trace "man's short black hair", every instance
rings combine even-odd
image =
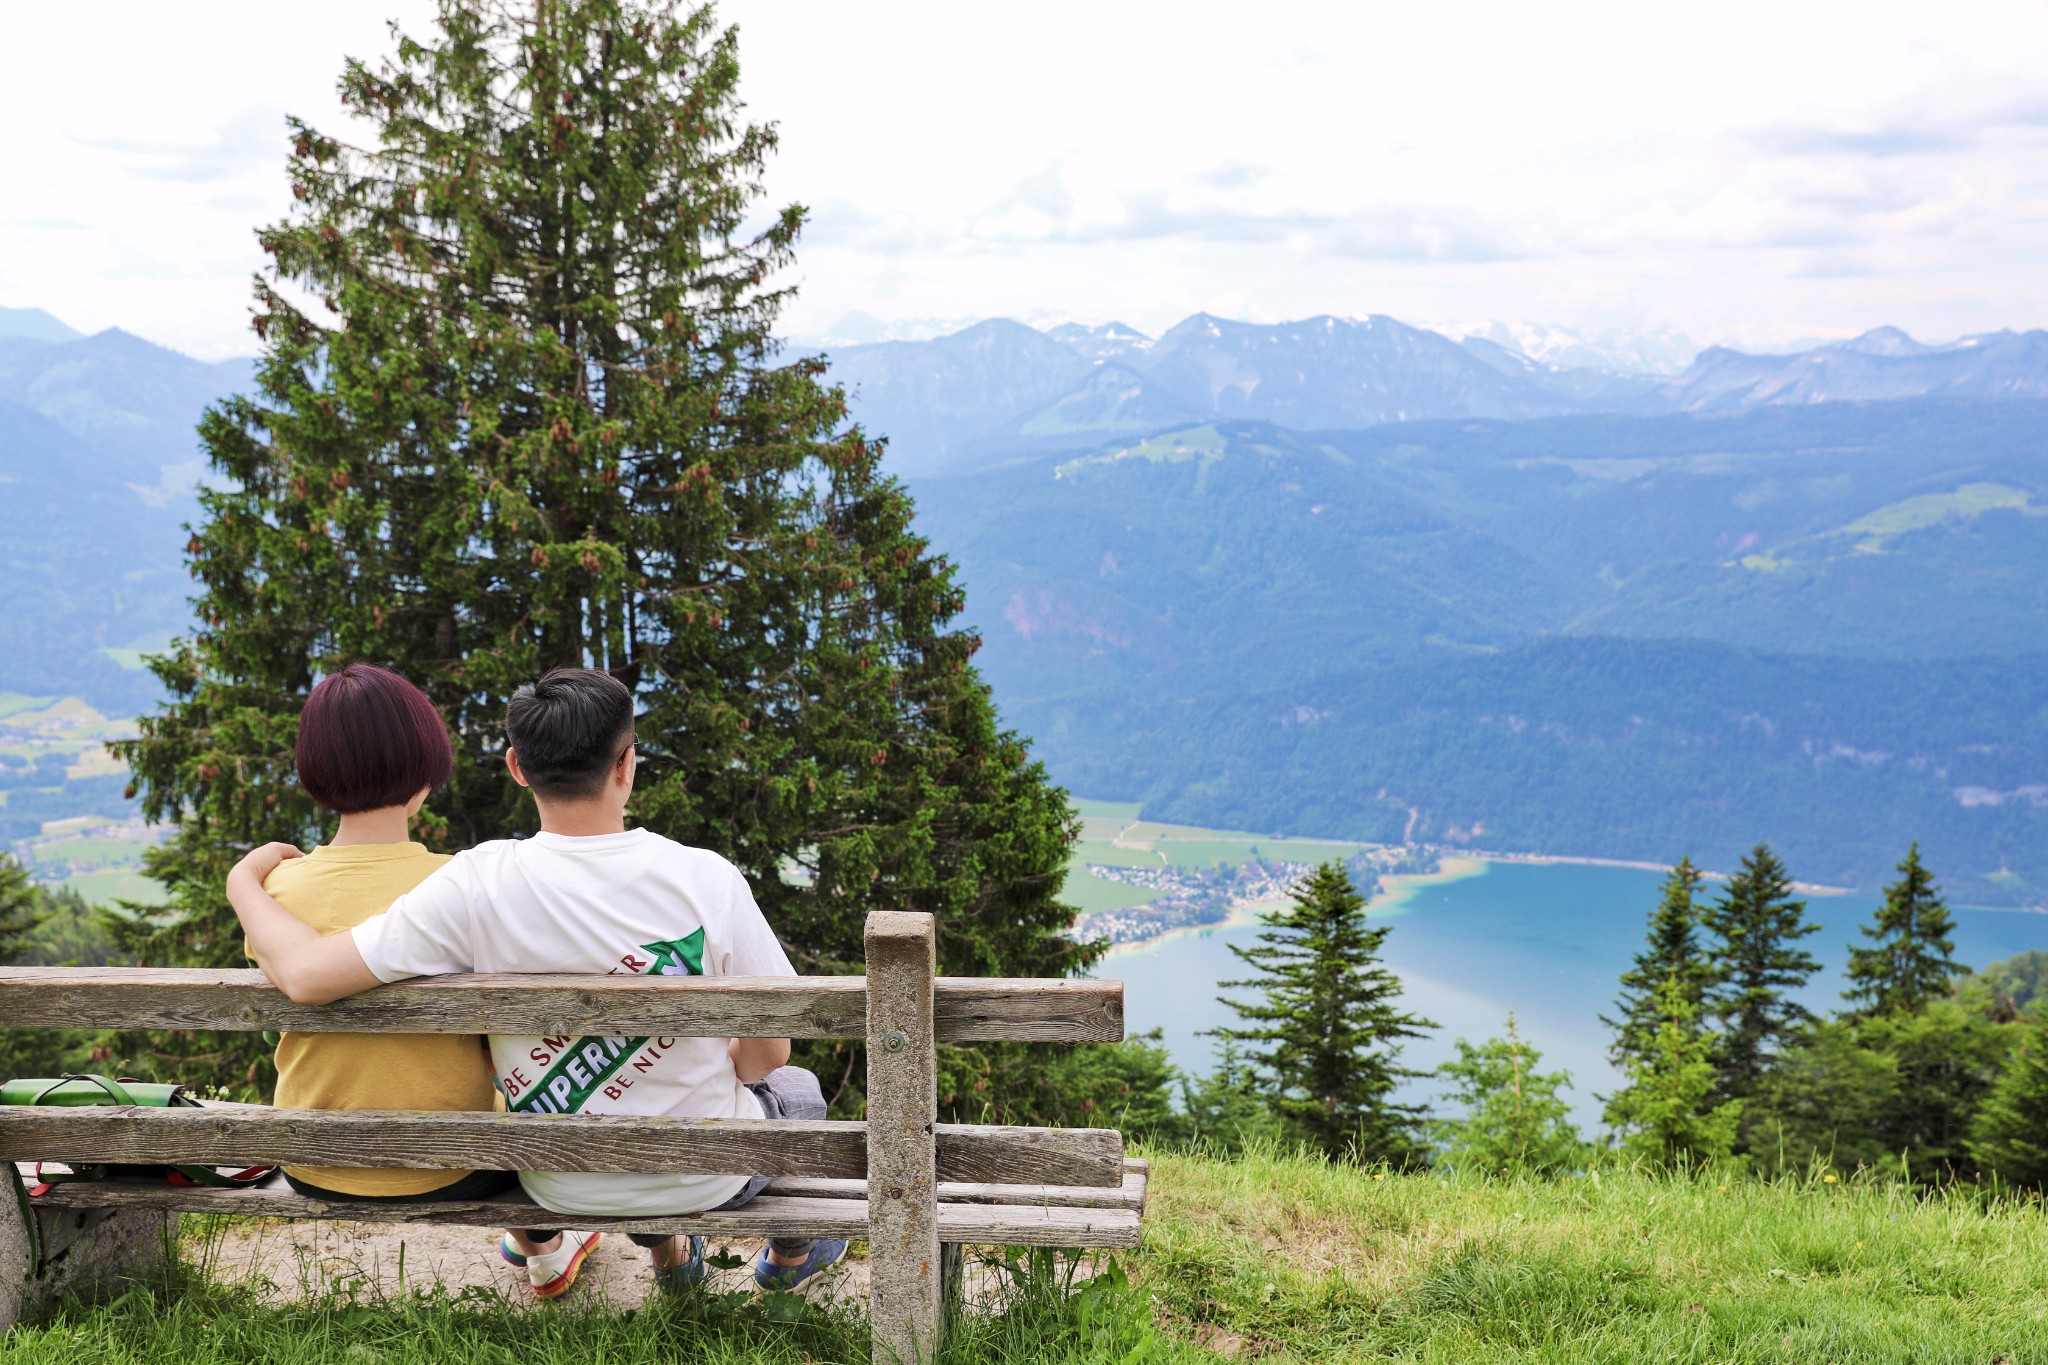
[[[601,792],[614,764],[634,740],[634,698],[629,688],[604,671],[565,667],[550,671],[537,682],[519,687],[507,704],[506,731],[523,773],[537,797],[559,800],[590,799]]]

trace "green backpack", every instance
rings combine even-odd
[[[59,1078],[30,1078],[0,1082],[0,1105],[43,1106],[79,1106],[204,1107],[180,1085],[143,1082],[128,1078],[114,1079],[102,1075],[73,1073]],[[267,1178],[277,1168],[268,1165],[232,1170],[197,1165],[145,1166],[79,1165],[60,1172],[46,1174],[37,1162],[28,1194],[39,1197],[55,1184],[103,1179],[117,1170],[125,1174],[165,1174],[172,1185],[234,1188],[255,1184]]]

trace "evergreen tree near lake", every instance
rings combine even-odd
[[[1863,1015],[1915,1012],[1931,1001],[1949,995],[1953,977],[1967,975],[1970,969],[1954,960],[1953,918],[1931,876],[1922,863],[1916,842],[1898,867],[1901,879],[1887,887],[1873,924],[1864,926],[1861,932],[1875,946],[1850,948],[1847,974],[1851,986],[1843,995]]]
[[[1983,1170],[2010,1184],[2039,1190],[2048,1189],[2048,1015],[2032,1011],[2021,1018],[2018,1037],[2000,1075],[1975,1114],[1966,1147],[1971,1158]]]
[[[1708,954],[1714,975],[1707,1006],[1722,1028],[1717,1046],[1720,1098],[1746,1100],[1759,1094],[1774,1056],[1795,1043],[1814,1015],[1791,996],[1819,969],[1819,962],[1797,944],[1821,928],[1805,919],[1805,902],[1794,897],[1790,875],[1768,845],[1758,844],[1702,919],[1715,940]]]
[[[1697,900],[1703,874],[1685,857],[1668,874],[1658,903],[1650,918],[1646,945],[1620,979],[1621,992],[1615,1004],[1619,1018],[1601,1017],[1601,1022],[1614,1032],[1608,1058],[1618,1067],[1626,1067],[1630,1059],[1649,1055],[1657,1047],[1657,1033],[1662,1021],[1658,996],[1667,980],[1676,979],[1686,1000],[1699,1011],[1715,976],[1700,935],[1701,908]]]
[[[1476,1046],[1463,1039],[1456,1040],[1457,1057],[1439,1066],[1438,1077],[1448,1082],[1442,1098],[1462,1106],[1462,1117],[1428,1121],[1429,1136],[1443,1148],[1443,1161],[1456,1170],[1478,1173],[1513,1172],[1556,1173],[1580,1165],[1587,1154],[1586,1145],[1568,1118],[1569,1106],[1560,1093],[1571,1084],[1568,1072],[1539,1072],[1541,1054],[1522,1038],[1511,1012],[1503,1035]]]
[[[242,941],[220,891],[226,868],[251,843],[318,840],[323,820],[293,782],[291,751],[298,708],[318,677],[353,659],[385,664],[418,682],[444,714],[458,751],[454,777],[422,813],[421,836],[447,850],[534,829],[533,808],[503,771],[503,707],[515,687],[563,663],[605,668],[635,689],[641,710],[636,823],[734,860],[803,973],[859,971],[863,914],[891,907],[935,912],[943,972],[1062,976],[1101,952],[1064,936],[1072,911],[1057,898],[1077,823],[1067,799],[999,720],[975,669],[957,575],[912,529],[913,506],[814,359],[781,360],[772,333],[804,211],[756,212],[774,130],[742,118],[736,37],[703,9],[655,0],[441,0],[434,34],[399,37],[387,63],[346,65],[341,97],[375,132],[361,147],[293,120],[289,171],[296,209],[259,237],[273,264],[256,283],[257,391],[209,410],[200,433],[214,470],[188,550],[200,631],[150,662],[172,699],[123,749],[146,813],[178,829],[146,862],[172,903],[129,926],[123,950],[154,965],[242,966]],[[191,1081],[257,1084],[267,1053],[257,1036],[155,1036],[149,1067]],[[807,1051],[831,1090],[858,1082],[858,1047]]]
[[[1629,1058],[1624,1067],[1625,1085],[1607,1100],[1604,1115],[1625,1154],[1661,1165],[1696,1165],[1729,1156],[1736,1141],[1744,1102],[1714,1098],[1720,1082],[1714,1039],[1702,1023],[1699,1008],[1689,998],[1685,987],[1675,974],[1667,977],[1654,997],[1659,1019],[1653,1044],[1646,1052]]]
[[[1389,929],[1366,924],[1366,903],[1340,861],[1323,864],[1292,889],[1289,906],[1270,917],[1255,946],[1228,945],[1257,976],[1221,983],[1225,989],[1257,989],[1261,998],[1249,1003],[1221,997],[1243,1023],[1213,1031],[1225,1044],[1243,1045],[1254,1088],[1278,1122],[1283,1138],[1299,1141],[1329,1157],[1403,1165],[1423,1162],[1427,1152],[1417,1132],[1424,1107],[1397,1103],[1392,1093],[1402,1081],[1428,1074],[1399,1066],[1400,1040],[1418,1037],[1437,1025],[1397,1008],[1402,983],[1379,959]]]

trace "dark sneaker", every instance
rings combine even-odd
[[[758,1286],[773,1291],[791,1291],[842,1257],[847,1249],[847,1241],[838,1239],[819,1239],[814,1242],[807,1258],[800,1265],[786,1266],[769,1261],[769,1251],[765,1246],[755,1261],[754,1273]]]

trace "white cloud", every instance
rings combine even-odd
[[[1945,5],[1731,0],[1712,13],[1601,0],[1443,5],[1042,0],[1027,9],[932,0],[733,0],[752,114],[780,123],[784,149],[769,172],[771,195],[814,205],[791,330],[818,331],[854,309],[885,319],[1053,312],[1159,327],[1197,309],[1270,320],[1323,312],[1668,324],[1705,339],[1773,340],[1894,322],[1933,336],[2048,320],[2048,109],[2035,78],[2048,60],[2048,7],[2031,0],[1961,0]],[[283,113],[334,127],[341,57],[383,53],[387,15],[422,25],[426,0],[339,0],[318,8],[222,0],[197,10],[124,2],[88,8],[45,7],[12,17],[14,50],[55,56],[17,65],[0,103],[14,136],[0,149],[0,183],[33,188],[0,204],[0,304],[45,306],[83,329],[118,324],[205,355],[247,350],[247,276],[261,265],[252,230],[285,210]]]

